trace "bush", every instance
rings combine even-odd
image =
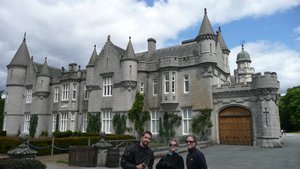
[[[6,131],[0,131],[0,136],[6,136]]]
[[[15,137],[0,137],[0,153],[7,153],[8,151],[13,149],[19,146],[22,142],[20,139],[21,138]]]
[[[0,160],[0,168],[3,169],[46,169],[46,165],[41,162],[37,160],[33,160],[17,159],[7,159],[3,160]]]

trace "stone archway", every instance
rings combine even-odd
[[[253,139],[252,120],[250,111],[244,108],[235,106],[236,107],[231,107],[223,109],[219,114],[219,132],[220,144],[242,145],[252,145]]]

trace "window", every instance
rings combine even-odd
[[[73,133],[75,130],[75,124],[76,116],[76,112],[72,112],[71,114],[70,121],[70,129]]]
[[[140,82],[140,93],[144,93],[144,82]]]
[[[157,116],[157,111],[155,110],[151,112],[151,132],[154,134],[158,134],[159,126],[159,120]]]
[[[103,96],[112,96],[112,77],[106,77],[108,78],[104,78],[103,81]]]
[[[60,116],[60,125],[59,128],[60,126],[60,131],[67,131],[68,129],[68,113],[61,113]]]
[[[52,130],[53,132],[56,131],[57,121],[57,114],[53,114],[52,117]]]
[[[54,102],[58,102],[59,96],[59,87],[55,87],[54,90]]]
[[[84,85],[84,100],[87,100],[89,96],[88,91],[86,85]]]
[[[72,96],[72,100],[76,100],[76,96],[77,84],[73,84]]]
[[[192,118],[192,110],[190,109],[183,109],[182,116],[182,120],[183,134],[190,134],[191,132],[191,126],[190,128],[191,123],[190,125]]]
[[[101,120],[102,118],[102,122],[101,125],[102,123],[101,131],[103,131],[107,133],[111,133],[111,126],[112,120],[111,115],[111,111],[107,111],[109,110],[105,111],[102,113],[102,117]]]
[[[30,120],[30,115],[31,114],[28,113],[24,114],[24,132],[28,132],[29,134]]]
[[[69,95],[70,85],[68,84],[64,84],[66,85],[62,85],[62,101],[70,100],[69,99]]]
[[[86,132],[88,121],[88,114],[89,113],[85,112],[83,114],[82,129],[82,132]]]
[[[157,82],[155,81],[153,81],[153,95],[157,95]]]
[[[169,73],[165,73],[164,76],[164,91],[165,93],[169,93]]]
[[[184,77],[184,93],[189,93],[189,77],[190,76],[186,75]]]
[[[26,98],[26,103],[31,103],[32,101],[32,89],[27,89]]]
[[[172,72],[172,80],[171,87],[172,93],[175,93],[175,89],[176,85],[175,86],[176,76],[176,72]]]

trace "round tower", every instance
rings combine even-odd
[[[122,80],[122,82],[126,82],[127,84],[132,83],[132,85],[135,85],[137,81],[137,61],[135,57],[135,53],[131,42],[131,37],[129,37],[129,41],[127,47],[125,56],[122,57],[121,62],[121,68],[122,76],[121,74]]]
[[[6,126],[7,135],[16,135],[20,132],[22,132],[22,126],[19,124],[22,124],[24,112],[24,107],[26,95],[26,90],[25,86],[27,69],[30,62],[30,58],[28,50],[26,43],[26,33],[25,33],[23,41],[12,60],[9,65],[7,65],[8,72],[6,85],[7,94],[6,103],[19,103],[17,104],[5,104],[5,108],[4,112],[6,113]]]
[[[36,88],[36,94],[38,95],[42,95],[46,96],[48,95],[50,91],[49,92],[50,88],[50,82],[51,78],[50,77],[50,73],[49,68],[47,64],[47,59],[46,57],[41,71],[39,74],[38,73]]]
[[[207,14],[206,7],[204,10],[204,16],[201,25],[200,30],[196,38],[196,40],[199,45],[199,54],[203,57],[209,57],[206,59],[211,59],[212,54],[214,57],[216,54],[216,35],[215,35],[209,20]]]

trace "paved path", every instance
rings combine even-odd
[[[283,148],[260,148],[248,146],[215,145],[205,148],[201,149],[205,155],[208,163],[209,169],[269,169],[296,169],[300,168],[300,134],[288,134],[282,138],[284,143]],[[47,164],[47,169],[104,169],[104,167],[92,167],[88,168],[69,166],[65,164],[61,164],[41,160]],[[185,158],[187,153],[180,153]],[[159,159],[155,159],[155,164],[157,163]]]

